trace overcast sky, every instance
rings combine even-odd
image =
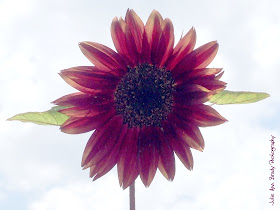
[[[62,96],[76,91],[62,80],[57,73],[63,69],[76,66],[91,65],[78,48],[78,41],[92,41],[104,44],[114,49],[110,34],[111,21],[116,16],[125,16],[127,8],[133,8],[145,23],[153,8],[157,10],[165,17],[171,18],[175,29],[176,40],[194,26],[197,32],[197,47],[212,40],[219,40],[219,53],[210,67],[222,67],[225,72],[222,80],[228,83],[227,89],[267,92],[271,97],[258,103],[243,105],[235,105],[213,106],[229,121],[221,126],[201,129],[204,137],[206,146],[204,152],[193,151],[194,161],[194,171],[188,171],[177,159],[175,181],[169,182],[158,172],[150,187],[146,189],[138,177],[136,181],[136,209],[171,210],[199,209],[197,210],[276,209],[280,206],[280,141],[280,95],[279,91],[280,65],[280,2],[276,0],[198,1],[174,0],[170,1],[134,0],[121,1],[67,0],[0,0],[0,144],[0,209],[11,210],[105,210],[110,209],[117,210],[128,209],[128,190],[123,190],[119,187],[116,167],[96,182],[91,181],[88,170],[82,170],[80,164],[84,147],[92,132],[79,135],[69,135],[60,132],[58,127],[36,125],[29,123],[7,122],[6,119],[18,113],[32,111],[42,111],[52,108],[50,102]],[[269,202],[270,193],[270,143],[271,135],[276,137],[275,176],[275,204],[273,208]]]

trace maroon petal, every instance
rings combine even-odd
[[[57,105],[64,106],[69,106],[86,107],[90,105],[98,105],[102,104],[107,103],[113,100],[113,99],[112,95],[93,95],[81,92],[77,92],[72,94],[66,95],[52,102],[53,103]]]
[[[127,45],[128,55],[127,55],[130,59],[130,61],[133,65],[133,67],[137,65],[140,62],[139,57],[140,59],[137,47],[133,36],[132,32],[129,27],[124,20],[120,18],[120,20],[119,20],[122,26],[123,24],[123,29],[126,37],[126,41]]]
[[[158,165],[159,157],[158,150],[156,133],[153,127],[143,127],[140,132],[138,142],[138,158],[139,162],[138,162],[141,180],[147,188],[151,183],[155,175]]]
[[[199,104],[203,103],[208,101],[214,93],[202,86],[198,85],[185,85],[179,86],[180,85],[176,86],[176,91],[174,94],[174,99],[175,103],[188,105]]]
[[[183,119],[179,119],[179,117],[172,114],[170,114],[169,119],[172,124],[176,134],[176,138],[186,143],[187,143],[188,146],[194,149],[201,151],[203,151],[204,147],[204,140],[202,135],[197,125],[192,125],[192,124],[182,120]]]
[[[159,160],[158,167],[161,172],[165,178],[169,180],[173,180],[175,175],[175,160],[174,153],[169,141],[170,141],[166,135],[160,130],[158,128],[158,132],[159,136],[158,141],[160,141],[159,152]]]
[[[216,76],[215,79],[218,80],[223,76],[224,72],[222,72]]]
[[[122,29],[117,17],[115,17],[112,22],[111,27],[111,33],[112,39],[116,49],[120,54],[124,55],[128,55],[128,52],[126,44],[126,37],[124,32],[123,29]]]
[[[148,36],[146,30],[144,30],[143,38],[142,49],[142,54],[141,52],[142,59],[144,62],[145,63],[149,63],[153,62],[151,60],[151,47],[148,40]]]
[[[104,92],[101,90],[96,90],[85,87],[73,81],[73,80],[66,76],[60,73],[59,74],[65,82],[69,84],[71,86],[80,91],[84,93],[93,94]]]
[[[186,77],[188,77],[188,79],[199,78],[203,77],[204,78],[209,78],[214,79],[216,74],[220,73],[222,70],[222,68],[204,68],[202,69],[197,69],[191,70],[191,71],[187,73]],[[181,76],[180,77],[181,79]]]
[[[198,105],[192,106],[182,106],[176,105],[174,109],[174,113],[178,115],[185,120],[189,122],[192,122],[196,125],[200,127],[204,127],[213,126],[219,125],[227,121],[224,117],[220,115],[217,111],[209,106],[202,104]]]
[[[215,41],[206,44],[198,48],[187,55],[176,65],[172,71],[172,72],[176,78],[180,73],[181,73],[194,69],[198,69],[205,68],[211,63],[215,56],[218,50],[218,43]]]
[[[161,29],[160,27],[163,20],[163,19],[158,11],[154,10],[153,10],[149,17],[145,26],[145,30],[147,34],[148,39],[148,43],[149,42],[151,46],[154,40],[159,38],[159,36],[161,33]]]
[[[176,154],[181,161],[188,170],[192,170],[193,168],[193,157],[189,146],[184,142],[173,139],[172,138],[171,143],[172,147],[174,150]]]
[[[153,11],[150,15],[145,26],[145,31],[147,36],[147,40],[150,46],[151,50],[151,59],[154,65],[157,59],[157,50],[162,32],[161,24],[163,20],[160,14],[160,13],[155,10],[153,10]]]
[[[223,90],[226,86],[227,83],[224,82],[219,80],[215,79],[216,77],[215,75],[201,76],[196,77],[192,77],[192,74],[189,78],[188,74],[184,74],[179,77],[181,78],[176,80],[175,85],[177,91],[184,90],[188,91],[188,87],[193,85],[198,87],[199,86],[203,87],[211,91],[219,91]]]
[[[167,60],[171,54],[173,50],[174,42],[174,30],[173,25],[170,19],[165,19],[162,24],[162,35],[161,35],[157,49],[157,55],[155,61],[155,63],[162,67],[164,66]]]
[[[127,66],[133,66],[135,65],[135,61],[131,59],[130,54],[132,49],[129,47],[129,43],[127,40],[127,36],[129,28],[128,27],[126,23],[126,22],[121,19],[119,20],[116,18],[114,18],[111,25],[111,33],[112,39],[116,49],[121,56],[122,56],[125,61]]]
[[[224,82],[219,80],[211,79],[207,79],[199,78],[195,80],[194,79],[193,83],[196,84],[200,85],[208,89],[208,90],[215,91],[216,93],[221,91],[221,90],[225,89],[227,83]]]
[[[94,181],[104,175],[112,169],[116,164],[119,156],[120,146],[127,131],[127,126],[123,126],[121,131],[119,135],[117,133],[116,136],[117,136],[116,143],[113,148],[111,152],[105,157],[100,161],[94,165],[93,166],[91,160],[86,166],[85,164],[84,169],[88,167],[90,167],[90,177],[94,177],[93,181]]]
[[[182,59],[184,57],[191,52],[194,48],[196,41],[196,33],[194,28],[191,28],[187,34],[182,38],[180,40],[174,49],[172,55],[168,61],[167,64],[166,68],[169,70],[172,70]]]
[[[68,78],[80,86],[82,86],[88,89],[94,90],[111,89],[115,89],[119,81],[119,78],[114,76],[111,74],[107,72],[101,71],[96,70],[93,66],[93,68],[83,67],[73,67],[75,68],[66,69],[61,71],[62,75]]]
[[[144,30],[144,25],[142,21],[136,13],[132,10],[130,10],[128,9],[126,14],[125,21],[127,24],[130,30],[135,42],[135,44],[137,48],[138,53],[140,54],[142,50],[142,42]]]
[[[195,70],[196,69],[206,68],[212,61],[215,57],[217,53],[219,45],[218,45],[217,41],[212,41],[202,46],[195,50],[196,58],[197,58],[197,62],[195,66]]]
[[[136,127],[132,128],[129,128],[127,132],[123,142],[121,146],[119,159],[118,160],[118,174],[120,186],[122,186],[124,190],[125,189],[132,184],[139,174],[139,171],[137,161],[137,141],[139,134],[140,129]]]
[[[115,110],[113,107],[109,112],[101,113],[99,115],[92,117],[71,117],[67,120],[64,123],[60,128],[62,132],[64,132],[70,134],[75,134],[84,133],[98,128],[104,124],[107,121],[112,118],[115,114]]]
[[[220,68],[205,68],[203,69],[196,69],[185,72],[181,74],[176,78],[175,82],[175,86],[184,84],[184,83],[188,84],[189,83],[193,83],[193,80],[200,78],[209,79],[213,80],[214,79],[217,77],[215,75],[219,73],[222,69]]]
[[[79,43],[79,46],[84,55],[98,68],[101,69],[108,71],[114,74],[120,75],[122,73],[126,71],[126,65],[121,56],[111,49],[103,45],[97,43],[91,42],[87,41],[89,42],[83,42]]]
[[[94,80],[109,80],[113,82],[115,81],[119,81],[120,77],[115,75],[111,72],[106,71],[99,69],[95,66],[76,66],[78,67],[74,67],[67,69],[65,69],[61,71],[64,75],[70,77],[70,78],[74,77],[72,78],[78,77],[76,78],[86,79],[90,78]]]
[[[72,107],[58,111],[70,117],[80,117],[78,118],[85,117],[94,117],[99,115],[103,113],[103,112],[107,112],[111,109],[113,108],[114,103],[113,101],[106,104],[94,105],[88,105],[85,107]]]
[[[175,152],[178,157],[187,169],[192,170],[193,168],[193,159],[190,148],[184,141],[180,141],[177,137],[175,130],[175,129],[169,122],[165,122],[163,126],[165,137],[166,135],[169,140],[170,145],[171,143],[172,148]]]
[[[83,154],[82,163],[82,167],[86,168],[95,165],[100,161],[110,154],[117,143],[118,142],[117,140],[121,132],[122,127],[123,125],[122,118],[119,116],[114,116],[111,120],[107,121],[107,122],[102,128],[96,129],[90,138],[87,144]]]

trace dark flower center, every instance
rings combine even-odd
[[[121,80],[117,87],[115,94],[115,105],[117,113],[123,117],[124,123],[128,123],[128,127],[143,126],[161,126],[161,122],[166,119],[168,115],[172,110],[173,103],[174,81],[172,77],[171,72],[166,70],[163,68],[159,68],[153,65],[147,64],[141,64],[133,68],[128,68],[128,72]]]

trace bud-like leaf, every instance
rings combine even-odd
[[[30,112],[18,114],[8,119],[9,121],[16,120],[23,122],[30,122],[41,125],[54,125],[59,126],[63,124],[69,117],[66,115],[59,112],[59,110],[67,108],[68,107],[60,106],[56,106],[45,112]]]
[[[211,103],[220,105],[229,104],[242,104],[253,103],[264,99],[270,96],[269,94],[261,92],[255,92],[237,91],[231,91],[225,90],[213,96],[209,101]]]

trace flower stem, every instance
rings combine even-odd
[[[130,205],[130,210],[135,210],[135,180],[129,187],[129,191]]]

